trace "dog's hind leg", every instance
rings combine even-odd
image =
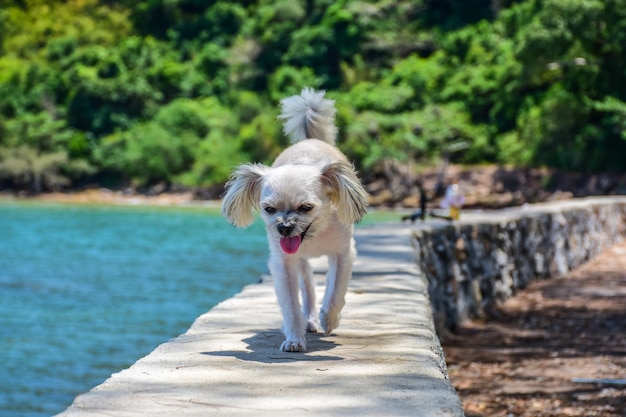
[[[315,301],[316,297],[315,290],[315,283],[312,270],[307,259],[300,259],[300,283],[302,298],[302,310],[304,318],[307,320],[306,331],[311,333],[315,333],[319,331],[319,327],[315,311]]]
[[[350,251],[337,255],[328,255],[329,267],[326,282],[326,287],[323,301],[319,316],[321,325],[326,335],[330,335],[332,331],[339,326],[340,317],[340,313],[345,303],[345,297],[350,279],[352,274],[352,268],[356,255],[356,251],[354,247],[354,243],[352,240]]]
[[[305,336],[306,322],[301,312],[298,291],[298,285],[299,267],[298,260],[270,259],[269,266],[270,271],[273,278],[276,293],[283,317],[283,332],[285,336],[285,340],[281,345],[280,350],[292,352],[304,352],[306,349],[306,341]]]

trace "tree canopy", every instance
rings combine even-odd
[[[341,147],[362,171],[372,170],[389,160],[429,162],[447,154],[458,163],[487,163],[552,167],[586,172],[626,170],[626,0],[445,0],[336,0],[141,0],[0,0],[0,188],[28,189],[36,192],[93,183],[107,186],[163,184],[190,187],[212,187],[225,183],[232,166],[244,161],[268,162],[286,145],[277,116],[279,100],[308,86],[323,89],[337,102]]]

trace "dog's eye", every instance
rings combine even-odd
[[[276,208],[275,208],[271,206],[266,206],[264,209],[264,211],[268,214],[272,214],[276,213]]]
[[[298,211],[303,212],[310,212],[313,208],[313,206],[309,204],[302,204],[298,209]]]

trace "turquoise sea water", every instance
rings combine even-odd
[[[186,331],[196,317],[241,290],[244,285],[256,282],[266,270],[267,245],[263,227],[259,222],[247,230],[234,229],[221,217],[216,209],[101,206],[4,202],[0,206],[0,369],[0,416],[49,416],[64,410],[79,393],[85,392],[115,373],[127,367],[162,343]]]

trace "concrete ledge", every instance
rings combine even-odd
[[[277,349],[283,339],[279,329],[281,320],[272,285],[268,280],[261,284],[248,286],[238,295],[222,303],[197,319],[188,332],[162,345],[128,369],[116,374],[99,386],[78,397],[62,416],[156,416],[252,416],[303,415],[312,416],[463,416],[461,402],[447,378],[445,361],[434,326],[426,279],[420,273],[410,241],[410,230],[405,225],[358,228],[356,237],[359,253],[340,327],[329,337],[308,334],[308,353],[283,353]],[[325,264],[318,263],[315,268],[321,285]],[[318,284],[318,299],[323,288]]]
[[[413,242],[421,269],[429,282],[429,294],[434,311],[435,323],[440,336],[457,327],[464,319],[481,316],[495,304],[511,296],[531,280],[564,274],[595,256],[608,247],[622,240],[626,235],[626,197],[602,197],[563,201],[485,213],[464,213],[460,221],[453,224],[440,222],[422,224],[413,232]]]

